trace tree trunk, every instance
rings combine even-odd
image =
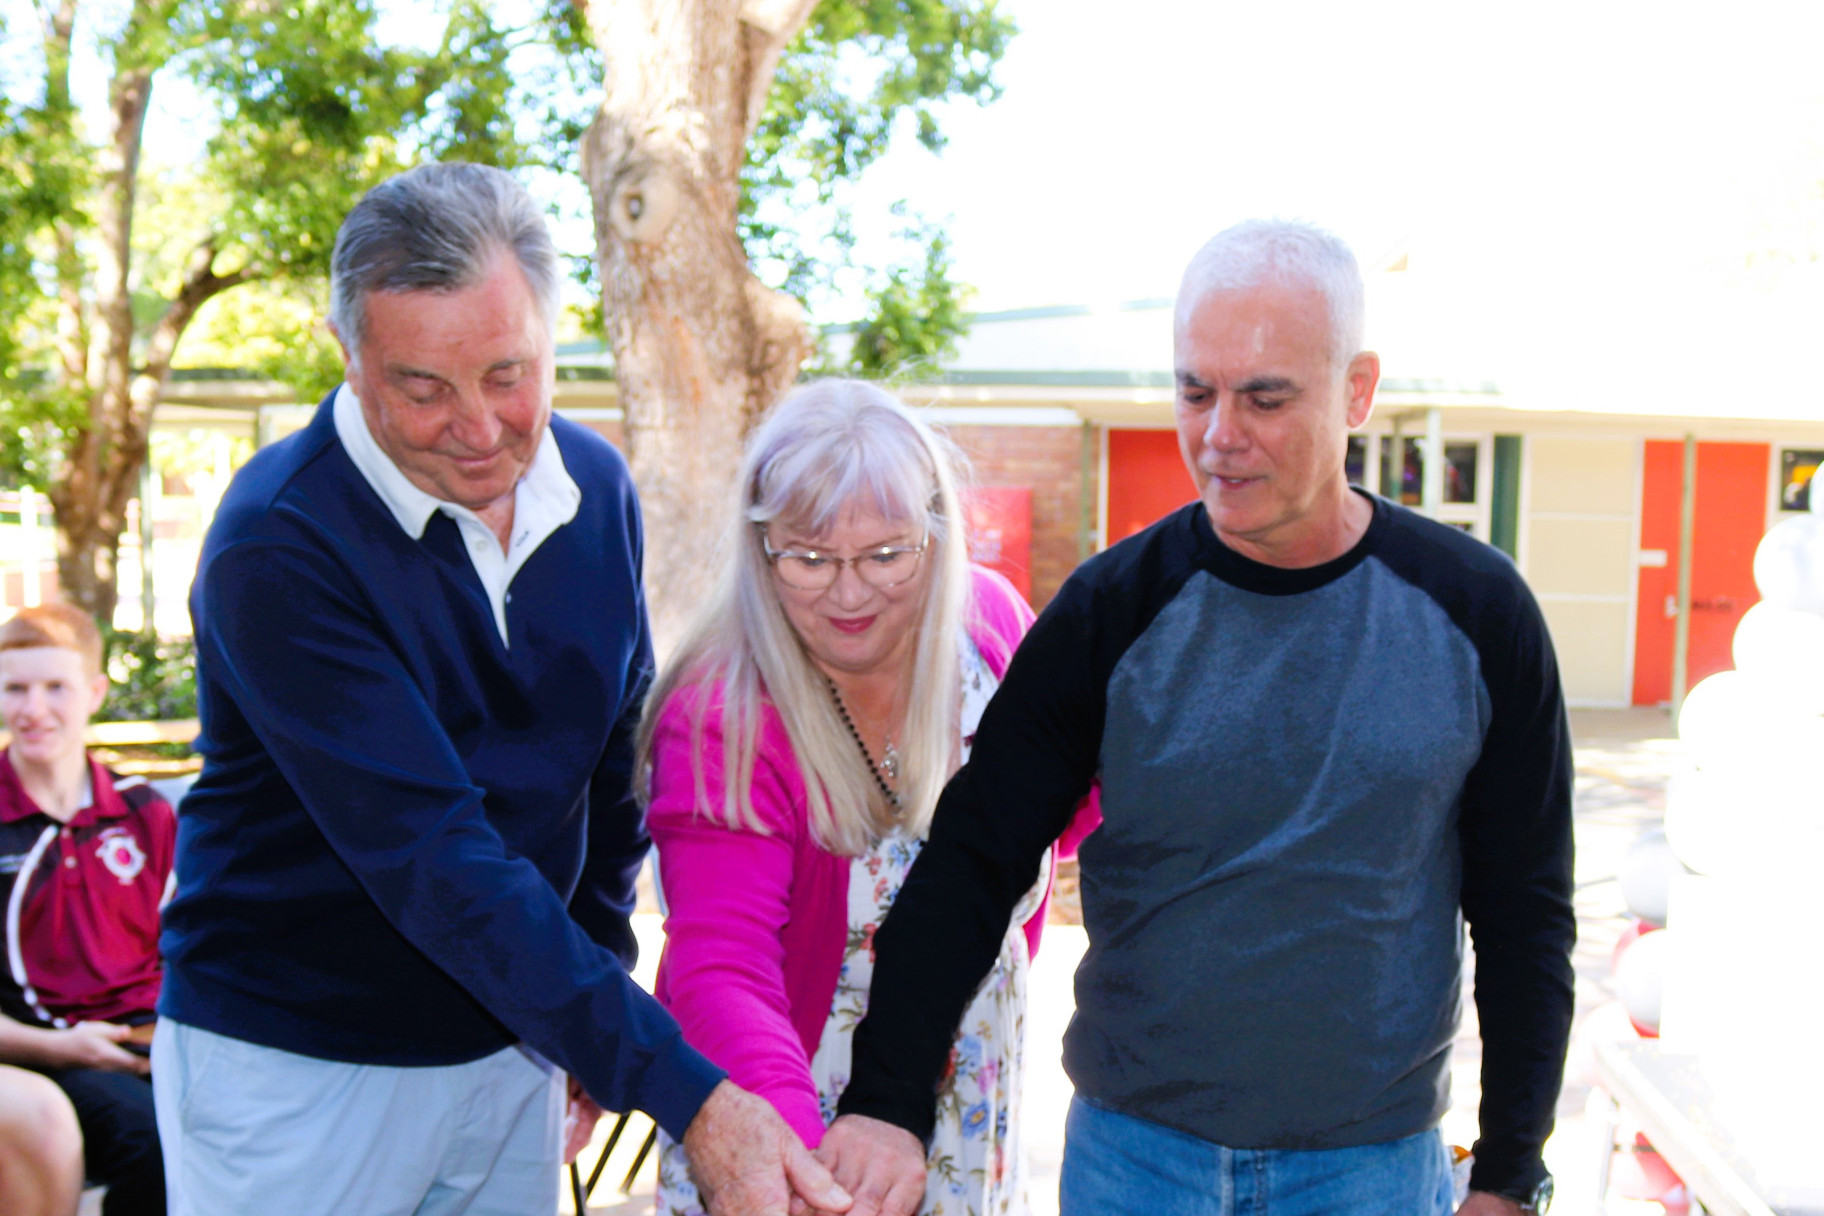
[[[102,422],[111,438],[99,458],[72,462],[69,476],[51,492],[57,520],[59,576],[62,595],[104,621],[111,619],[118,597],[117,550],[129,503],[137,492],[141,470],[148,456],[152,414],[169,377],[173,355],[185,329],[206,300],[256,276],[245,268],[223,276],[214,272],[215,240],[206,238],[191,254],[178,292],[147,338],[143,365],[126,371],[125,392],[105,396],[111,407]],[[93,451],[91,432],[78,438],[77,450]]]
[[[81,256],[78,248],[76,225],[67,218],[54,222],[55,274],[58,305],[55,330],[56,374],[63,385],[72,386],[86,382],[88,341]],[[60,0],[55,10],[46,13],[43,46],[46,63],[44,119],[50,143],[68,145],[77,139],[77,115],[70,89],[70,65],[76,9],[75,0]]]
[[[214,295],[252,276],[244,270],[225,276],[214,273],[215,241],[203,240],[188,260],[180,289],[148,337],[139,367],[134,366],[131,266],[131,247],[140,154],[153,80],[165,50],[159,33],[168,17],[155,4],[137,0],[115,51],[116,70],[110,86],[111,122],[108,141],[97,156],[95,267],[92,304],[83,299],[74,230],[65,224],[57,229],[60,300],[58,341],[64,389],[86,402],[86,417],[68,447],[66,469],[49,494],[55,513],[61,595],[104,622],[111,620],[118,598],[117,565],[119,539],[148,454],[152,413],[166,381],[179,338],[201,305]],[[64,0],[47,27],[50,97],[67,99],[68,48],[76,0]]]
[[[816,6],[810,0],[591,0],[586,13],[606,66],[606,99],[584,142],[584,172],[592,195],[605,310],[622,406],[627,449],[644,510],[646,586],[657,646],[666,654],[706,593],[729,514],[742,443],[755,420],[795,378],[810,349],[809,331],[797,302],[765,287],[752,274],[738,236],[739,176],[747,143],[766,101],[780,52]]]
[[[138,161],[152,82],[151,67],[118,68],[110,88],[112,127],[109,140],[98,158],[97,235],[93,346],[88,361],[88,414],[86,427],[75,437],[65,478],[51,493],[57,521],[61,594],[104,622],[111,620],[117,599],[116,563],[119,534],[125,523],[125,506],[147,451],[147,428],[134,416],[131,353],[133,330],[129,276]],[[123,470],[131,474],[123,488],[115,484]]]

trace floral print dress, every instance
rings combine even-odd
[[[1050,869],[1049,855],[1041,862],[1040,879],[1015,909],[996,962],[964,1012],[939,1091],[922,1216],[1026,1216],[1026,1163],[1018,1141],[1018,1110],[1023,1080],[1024,1016],[1030,962],[1023,927],[1043,898]],[[874,962],[873,937],[922,847],[922,841],[895,832],[853,860],[849,881],[847,942],[830,1014],[810,1066],[826,1125],[835,1117],[837,1103],[849,1080],[853,1031],[866,1012]],[[704,1209],[690,1180],[682,1149],[668,1142],[660,1160],[656,1216],[702,1216]],[[978,721],[999,682],[971,643],[963,661],[962,758],[966,761]]]

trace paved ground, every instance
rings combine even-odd
[[[1593,1194],[1599,1147],[1584,1113],[1590,1092],[1590,1041],[1615,1028],[1607,1013],[1596,1013],[1614,998],[1608,962],[1616,941],[1628,922],[1616,879],[1626,851],[1640,833],[1661,823],[1667,780],[1680,761],[1666,711],[1644,710],[1581,711],[1571,714],[1576,753],[1577,908],[1581,935],[1576,956],[1578,1030],[1559,1110],[1559,1128],[1547,1150],[1559,1186],[1554,1216],[1588,1216],[1596,1211]],[[1034,1216],[1056,1216],[1056,1179],[1071,1086],[1058,1065],[1060,1040],[1073,1006],[1070,977],[1085,945],[1080,928],[1052,926],[1033,970],[1029,1019],[1029,1083],[1023,1112],[1031,1163],[1031,1194]],[[1447,1139],[1467,1145],[1475,1138],[1480,1048],[1472,1014],[1458,1040],[1453,1071],[1453,1108],[1443,1124]],[[609,1193],[628,1168],[634,1147],[617,1150],[589,1212],[641,1216],[650,1211],[651,1165],[642,1170],[631,1197]],[[640,927],[648,968],[658,952],[656,918],[642,917]],[[1658,1213],[1658,1206],[1610,1200],[1609,1215]]]

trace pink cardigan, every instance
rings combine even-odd
[[[649,828],[657,849],[661,882],[668,907],[665,948],[657,975],[656,996],[678,1018],[687,1041],[729,1072],[737,1084],[770,1100],[809,1147],[818,1146],[825,1128],[809,1065],[827,1021],[846,943],[848,883],[852,859],[825,852],[812,837],[803,782],[782,721],[767,707],[749,797],[771,835],[729,829],[696,813],[690,757],[690,719],[701,689],[680,689],[662,709],[655,728]],[[973,571],[969,634],[996,678],[1004,674],[1014,648],[1033,620],[1032,610],[1004,578],[978,566]],[[722,745],[718,719],[712,715],[703,725],[704,780],[712,791],[720,788]],[[1058,854],[1067,858],[1100,821],[1093,794],[1059,842]],[[1045,901],[1024,927],[1030,947],[1036,952],[1046,913]]]

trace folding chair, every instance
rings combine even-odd
[[[568,1166],[575,1209],[578,1216],[585,1216],[589,1199],[629,1123],[632,1111],[620,1113],[585,1183],[581,1171],[582,1154]],[[657,1127],[655,1123],[649,1130],[619,1188],[621,1194],[629,1194],[639,1172],[656,1143]]]

